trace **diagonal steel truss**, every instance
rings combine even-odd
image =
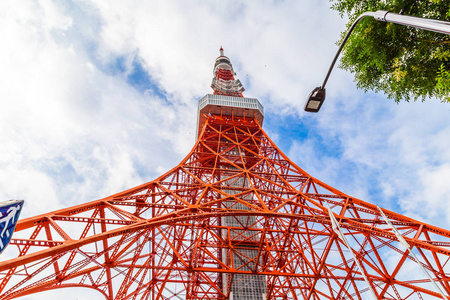
[[[66,287],[85,287],[97,290],[107,299],[228,299],[234,286],[246,278],[255,278],[265,283],[265,299],[372,299],[371,288],[378,299],[442,299],[441,295],[422,272],[410,252],[398,240],[392,229],[381,216],[375,205],[350,197],[310,176],[286,157],[268,137],[254,118],[209,115],[193,149],[180,164],[156,180],[106,198],[22,220],[18,223],[15,234],[7,253],[11,258],[0,263],[0,299],[10,299],[48,290]],[[450,296],[450,231],[426,224],[387,210],[383,210],[446,296]],[[333,230],[327,206],[331,209],[350,247]],[[357,268],[352,251],[362,268]]]

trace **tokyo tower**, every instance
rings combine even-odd
[[[198,103],[197,140],[190,153],[175,167],[155,180],[105,198],[18,221],[11,243],[0,263],[0,299],[11,299],[58,288],[83,287],[93,289],[106,299],[232,299],[237,300],[298,299],[450,299],[450,230],[423,223],[345,194],[312,177],[283,154],[262,129],[264,110],[258,99],[242,97],[243,85],[236,79],[231,62],[221,49],[213,69],[212,94],[205,95]]]

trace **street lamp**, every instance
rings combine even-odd
[[[333,68],[342,49],[358,22],[365,17],[372,17],[376,20],[404,25],[445,34],[450,34],[450,22],[404,15],[397,14],[386,11],[378,11],[374,12],[366,12],[360,15],[357,20],[353,23],[341,44],[333,60],[326,76],[321,86],[314,89],[308,97],[307,101],[306,101],[304,110],[308,112],[318,112],[320,109],[325,99],[326,92],[325,91],[325,86]]]

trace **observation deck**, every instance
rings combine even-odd
[[[264,116],[264,108],[258,100],[254,98],[238,97],[213,94],[208,94],[199,100],[198,107],[197,132],[197,138],[200,133],[206,120],[207,114],[219,115],[223,115],[235,117],[255,118],[262,127]]]

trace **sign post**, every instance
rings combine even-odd
[[[9,243],[16,226],[21,210],[23,206],[24,200],[7,200],[9,201],[0,202],[0,253],[4,252],[3,251]]]

